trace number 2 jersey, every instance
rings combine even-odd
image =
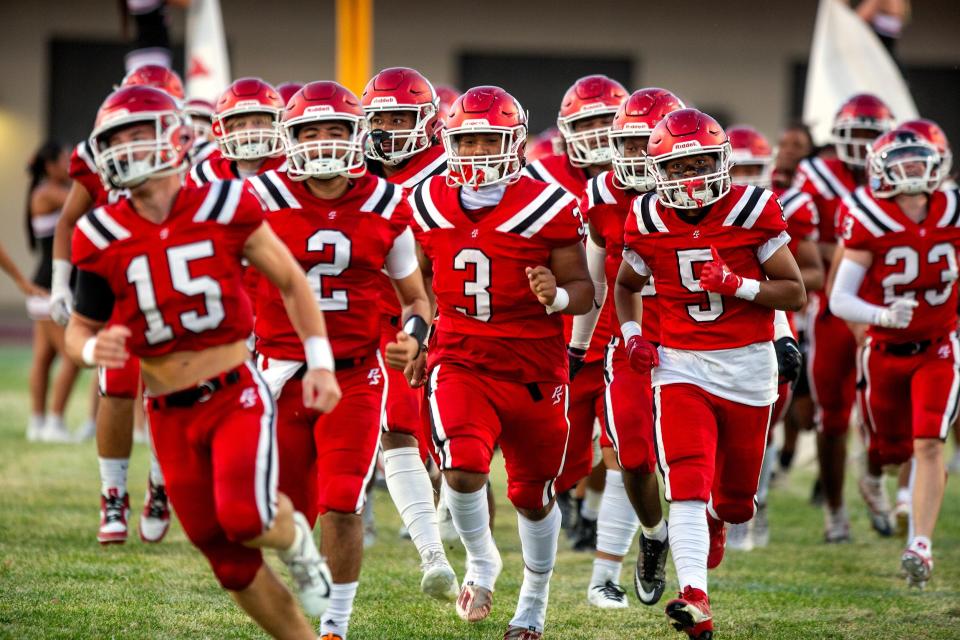
[[[581,243],[585,230],[575,199],[561,188],[523,176],[508,186],[498,205],[480,211],[464,211],[460,201],[460,187],[447,186],[444,176],[432,177],[413,190],[408,199],[413,209],[413,230],[433,269],[433,286],[439,311],[435,337],[430,347],[428,365],[449,364],[496,378],[523,383],[568,381],[566,351],[561,314],[549,314],[531,290],[525,268],[550,265],[551,250]]]
[[[248,338],[253,325],[250,299],[243,290],[241,260],[246,239],[263,223],[263,205],[237,181],[225,181],[197,188],[180,188],[167,219],[154,224],[137,213],[128,199],[92,210],[80,219],[73,235],[72,258],[80,272],[80,284],[95,283],[97,299],[104,301],[96,319],[127,326],[133,332],[126,345],[133,355],[148,358],[179,351],[195,351]],[[78,295],[78,312],[82,308]]]
[[[660,305],[661,364],[653,373],[653,384],[688,383],[697,385],[715,395],[748,405],[761,406],[773,403],[777,396],[776,357],[772,346],[774,310],[739,298],[703,291],[698,280],[704,264],[712,260],[711,246],[715,247],[732,272],[745,278],[766,280],[761,265],[789,241],[781,206],[771,191],[751,186],[734,185],[728,194],[710,206],[700,218],[691,220],[660,203],[654,191],[635,198],[626,223],[624,259],[641,275],[653,275]]]
[[[869,335],[878,341],[900,343],[945,337],[957,328],[957,296],[955,284],[958,275],[957,246],[960,242],[960,211],[957,190],[937,191],[930,195],[926,219],[917,224],[908,218],[892,199],[874,198],[865,187],[859,187],[843,200],[839,210],[840,224],[838,234],[846,248],[872,252],[873,259],[858,293],[862,299],[875,305],[888,306],[895,298],[908,297],[918,302],[910,325],[902,330],[873,326],[868,329]]]
[[[340,198],[325,201],[312,195],[304,182],[294,181],[285,173],[271,171],[247,180],[268,206],[267,222],[292,253],[305,272],[324,315],[335,358],[363,358],[375,352],[380,341],[379,280],[385,267],[389,264],[392,278],[402,279],[415,271],[418,266],[412,237],[398,267],[390,259],[397,238],[405,232],[409,235],[410,210],[401,187],[369,174],[355,180]],[[256,321],[257,351],[272,359],[303,360],[303,347],[289,319],[278,289],[261,276],[256,297]]]

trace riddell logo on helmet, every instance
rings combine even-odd
[[[610,106],[601,102],[591,103],[585,104],[581,107],[579,111],[580,113],[599,110],[609,110]]]
[[[371,100],[371,106],[380,105],[396,105],[397,103],[396,98],[392,96],[385,96],[383,97],[376,97]]]
[[[674,152],[688,149],[699,148],[701,147],[700,141],[692,140],[690,141],[680,142],[675,144],[673,147]]]
[[[304,111],[304,114],[325,113],[333,113],[334,111],[333,107],[329,105],[315,105],[307,107]]]
[[[483,118],[484,119],[472,119],[464,120],[461,126],[474,128],[487,127],[491,126],[487,119]]]
[[[237,102],[234,106],[235,109],[254,108],[258,108],[264,106],[256,100],[243,100]]]
[[[647,123],[643,122],[631,122],[629,123],[625,123],[623,127],[623,131],[643,131],[648,133],[652,130]]]

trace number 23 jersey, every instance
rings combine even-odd
[[[843,200],[839,209],[839,235],[846,248],[872,252],[873,259],[860,290],[860,297],[873,304],[887,306],[897,298],[908,297],[919,302],[910,325],[903,330],[871,326],[868,331],[877,340],[899,343],[944,337],[957,328],[957,298],[955,282],[958,276],[957,245],[960,241],[960,209],[957,190],[935,192],[930,196],[927,217],[919,224],[910,220],[892,200],[874,198],[865,187],[860,187]]]
[[[128,199],[92,210],[79,220],[73,236],[72,257],[77,269],[95,274],[108,284],[114,299],[110,323],[127,326],[133,334],[127,341],[128,350],[140,357],[154,357],[178,351],[195,351],[248,338],[253,326],[251,304],[242,286],[241,258],[246,240],[263,222],[264,211],[257,198],[245,190],[240,181],[225,181],[197,188],[181,188],[166,219],[160,223],[151,222],[137,213]]]
[[[507,187],[499,204],[487,210],[468,212],[460,206],[460,188],[448,186],[443,176],[432,177],[413,190],[408,199],[413,209],[413,230],[433,269],[433,285],[439,312],[436,335],[429,356],[429,367],[442,362],[472,369],[492,377],[520,382],[563,382],[567,380],[567,363],[561,315],[549,314],[530,289],[526,267],[550,266],[551,250],[581,243],[585,228],[574,198],[558,186],[546,184],[524,176]]]

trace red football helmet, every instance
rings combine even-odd
[[[453,104],[442,131],[442,138],[448,158],[447,184],[478,187],[499,183],[512,183],[519,179],[523,158],[523,152],[527,131],[527,115],[518,101],[503,89],[495,86],[480,86],[469,90],[458,98]],[[467,156],[459,155],[459,136],[471,134],[495,134],[501,137],[499,153],[493,154]]]
[[[361,102],[370,130],[365,150],[367,157],[390,165],[396,165],[427,148],[433,139],[439,106],[437,94],[428,79],[415,70],[404,67],[395,67],[382,70],[368,82],[361,96]],[[409,111],[415,115],[414,126],[409,129],[374,129],[371,120],[377,112]]]
[[[614,116],[621,104],[628,96],[626,89],[618,82],[604,75],[590,75],[579,79],[568,89],[562,101],[557,121],[558,127],[564,139],[571,164],[578,167],[609,164],[612,158],[608,135],[611,129],[609,125],[575,132],[574,121],[601,116]]]
[[[282,136],[277,127],[284,105],[279,95],[273,87],[259,78],[248,77],[235,80],[221,95],[217,102],[212,126],[212,130],[220,147],[223,157],[232,160],[257,160],[283,153]],[[251,114],[265,114],[270,118],[266,126],[255,126],[229,131],[228,119]]]
[[[940,151],[926,138],[909,128],[898,127],[892,131],[883,134],[874,140],[868,149],[867,170],[871,192],[878,197],[887,198],[902,194],[932,193],[937,190],[947,174],[943,170],[943,163]]]
[[[658,198],[666,206],[682,209],[695,209],[704,207],[720,199],[730,191],[731,183],[729,171],[731,164],[731,147],[723,128],[710,116],[695,109],[682,109],[668,114],[654,129],[648,142],[647,153],[650,159],[650,169],[655,179]],[[712,170],[689,177],[673,177],[667,166],[676,159],[709,155],[715,157],[715,166]]]
[[[461,91],[449,85],[436,85],[434,88],[439,101],[439,125],[446,119],[454,102],[462,95]]]
[[[363,151],[366,123],[360,102],[352,92],[338,83],[331,81],[318,81],[307,84],[292,97],[283,113],[281,125],[286,141],[288,164],[287,174],[294,180],[304,180],[308,178],[328,179],[341,175],[352,177],[362,176],[366,170]],[[348,127],[349,133],[346,139],[335,139],[313,136],[300,140],[299,135],[304,126],[324,122],[340,122]]]
[[[136,86],[146,86],[162,90],[181,102],[185,96],[182,80],[176,72],[164,66],[151,64],[141,66],[129,72],[122,80],[121,87]]]
[[[215,110],[214,105],[209,101],[197,98],[194,98],[187,101],[183,109],[184,113],[189,116],[195,139],[201,139],[210,140],[212,133],[212,121]]]
[[[655,127],[667,114],[685,107],[684,103],[672,92],[659,88],[646,88],[634,92],[621,104],[616,113],[609,134],[615,181],[619,187],[645,192],[655,188],[655,181],[647,169],[646,146],[650,135]],[[641,153],[624,154],[628,138],[635,140],[640,148]]]
[[[833,142],[838,158],[848,165],[862,167],[866,166],[867,146],[880,134],[891,130],[894,126],[894,117],[887,105],[875,95],[863,93],[854,95],[843,104],[835,117],[832,132]]]
[[[555,155],[561,155],[563,151],[562,137],[558,129],[552,127],[535,136],[532,141],[526,145],[524,155],[527,164],[548,156]]]
[[[284,105],[287,104],[292,96],[304,86],[303,83],[295,82],[285,82],[276,86],[276,90]]]
[[[949,177],[952,167],[952,152],[950,148],[949,142],[944,131],[938,124],[931,120],[922,118],[903,122],[897,128],[913,131],[932,144],[937,149],[941,156],[941,172],[944,177]]]
[[[138,187],[149,179],[178,173],[184,166],[190,139],[188,126],[181,114],[176,100],[168,93],[151,87],[134,85],[116,90],[101,104],[89,142],[99,174],[105,183],[117,189]],[[154,137],[110,144],[111,135],[122,129],[139,124],[148,124],[153,127]]]
[[[767,139],[753,127],[744,125],[737,125],[727,128],[726,132],[731,148],[732,167],[738,167],[750,166],[759,168],[759,172],[755,175],[737,175],[734,170],[731,177],[733,184],[750,185],[769,188],[771,184],[771,172],[774,158],[772,149]]]

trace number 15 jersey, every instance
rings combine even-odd
[[[448,186],[443,176],[436,176],[415,187],[408,199],[413,209],[415,235],[432,266],[434,290],[439,312],[436,335],[429,354],[429,367],[441,362],[467,368],[492,377],[519,382],[566,382],[567,363],[561,314],[549,314],[530,289],[526,267],[550,266],[551,250],[581,243],[585,229],[574,197],[560,188],[524,176],[507,187],[499,205],[475,212],[465,211],[460,202],[460,188]]]

